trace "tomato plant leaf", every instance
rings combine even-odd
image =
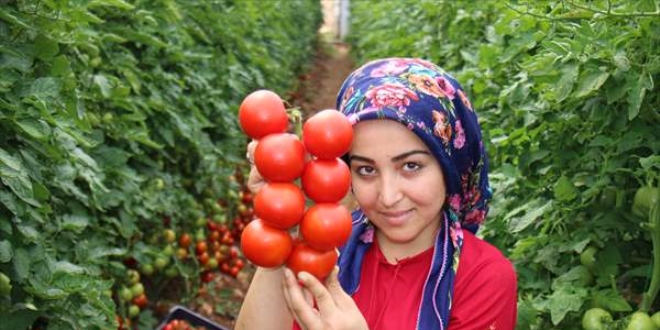
[[[595,291],[591,294],[592,304],[596,307],[600,307],[610,311],[617,312],[628,312],[633,310],[632,308],[625,298],[619,293],[609,288]]]
[[[536,199],[524,204],[510,212],[506,217],[509,218],[509,229],[513,232],[520,232],[526,228],[552,208],[553,203],[549,200],[542,204],[542,200]],[[525,213],[521,216],[514,216],[521,212]]]
[[[628,76],[628,80],[626,84],[628,87],[628,97],[627,99],[629,104],[628,111],[628,120],[633,120],[638,115],[647,90],[652,90],[653,84],[651,77],[647,73],[643,71],[642,74],[637,77],[630,75]]]
[[[562,286],[553,291],[551,295],[548,297],[547,308],[550,310],[551,322],[555,325],[559,324],[565,317],[567,313],[579,311],[582,306],[584,301],[588,294],[587,290],[581,287]]]
[[[590,69],[581,74],[578,83],[575,97],[579,98],[584,97],[599,89],[605,82],[610,76],[609,72],[605,71]]]
[[[557,102],[561,102],[568,98],[573,88],[578,76],[579,69],[579,65],[574,62],[564,64],[561,70],[561,77],[558,82],[555,89],[555,98]]]
[[[639,162],[642,167],[645,171],[651,171],[653,167],[660,169],[660,156],[656,155],[651,155],[653,156],[644,157],[640,158]]]
[[[11,261],[13,254],[12,250],[12,246],[10,242],[6,240],[2,240],[1,242],[0,240],[0,263],[6,263],[10,261]]]
[[[555,184],[553,188],[554,196],[557,200],[562,201],[569,201],[575,199],[577,196],[577,191],[572,182],[565,176],[561,176]]]

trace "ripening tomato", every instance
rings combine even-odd
[[[290,235],[287,231],[271,227],[265,224],[262,220],[257,218],[249,223],[244,229],[241,236],[241,248],[245,257],[255,265],[268,268],[281,266],[285,263],[292,249],[293,241]]]
[[[340,158],[335,158],[331,160],[315,159],[307,163],[301,177],[301,182],[303,190],[308,197],[317,203],[335,203],[340,201],[348,192],[351,182],[350,169]]]
[[[132,302],[136,305],[141,309],[142,309],[146,308],[148,304],[148,300],[145,294],[143,293],[133,298]]]
[[[306,212],[300,224],[300,232],[305,241],[312,247],[320,251],[328,251],[344,244],[348,239],[350,235],[352,227],[352,219],[349,211],[343,205],[336,203],[318,203],[309,208]]]
[[[192,241],[191,235],[187,233],[183,233],[179,238],[179,244],[182,248],[187,249],[190,245]]]
[[[267,90],[257,90],[247,95],[242,102],[239,108],[239,122],[244,133],[254,139],[260,139],[269,134],[286,132],[288,125],[288,118],[284,104],[281,98],[274,92]]]
[[[302,241],[296,243],[293,248],[287,261],[287,266],[296,274],[302,271],[305,271],[311,274],[320,280],[324,280],[332,271],[337,261],[338,257],[336,250],[333,249],[325,252],[321,252],[312,248],[307,244]]]
[[[323,110],[313,115],[304,122],[302,132],[304,147],[313,155],[322,159],[333,159],[341,156],[347,152],[352,144],[353,134],[352,126],[348,119],[340,111],[329,109]]]
[[[296,185],[292,183],[282,182],[268,182],[259,190],[254,199],[254,209],[258,218],[262,219],[266,224],[279,229],[288,229],[298,224],[304,215],[305,207],[305,197],[301,189]]]
[[[304,169],[305,163],[305,148],[296,135],[287,133],[280,134],[272,134],[267,136],[260,140],[255,149],[254,159],[257,169],[266,181],[277,182],[289,182],[299,178]]]

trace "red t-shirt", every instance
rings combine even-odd
[[[454,285],[454,296],[448,330],[514,330],[517,314],[517,278],[511,263],[496,248],[465,230],[463,249]],[[364,257],[360,284],[353,298],[372,330],[392,330],[415,329],[424,284],[433,257],[433,247],[419,254],[399,261],[395,264],[388,263],[377,244],[373,244]],[[295,324],[294,329],[300,329]]]

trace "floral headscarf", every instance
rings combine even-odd
[[[426,144],[439,162],[444,173],[447,195],[441,218],[443,223],[436,239],[433,260],[427,279],[418,316],[417,329],[446,329],[449,319],[454,279],[458,266],[463,240],[463,228],[475,232],[485,219],[488,209],[488,202],[492,195],[487,178],[488,164],[477,117],[470,102],[458,82],[436,65],[425,60],[412,58],[388,58],[370,62],[355,70],[344,82],[337,99],[337,108],[348,117],[352,124],[367,120],[378,119],[395,120],[410,129]],[[364,213],[358,208],[353,213],[353,231],[339,258],[340,273],[338,278],[349,295],[355,293],[359,285],[362,260],[373,239],[373,229]]]

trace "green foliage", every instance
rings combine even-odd
[[[25,329],[38,319],[47,322],[49,329],[117,329],[115,314],[126,315],[125,305],[117,305],[116,291],[127,282],[125,260],[136,259],[140,263],[153,262],[165,245],[156,236],[166,227],[184,231],[194,228],[196,219],[204,215],[201,199],[227,199],[227,194],[236,194],[237,183],[230,180],[244,155],[245,141],[235,119],[240,100],[255,88],[267,88],[283,93],[296,87],[296,77],[310,57],[321,18],[319,3],[309,0],[256,1],[94,0],[46,1],[3,1],[0,7],[0,185],[0,272],[11,281],[7,294],[0,295],[0,317],[4,326],[14,329]],[[198,268],[178,262],[172,256],[175,272],[187,282],[198,283]]]
[[[657,128],[660,123],[660,3],[652,0],[618,1],[485,1],[478,2],[420,0],[416,1],[352,1],[351,41],[357,61],[386,56],[421,56],[441,65],[463,83],[480,115],[491,161],[491,179],[495,194],[489,219],[481,234],[499,247],[514,261],[519,277],[519,329],[579,329],[582,315],[590,307],[603,307],[618,317],[626,316],[638,307],[651,279],[652,246],[648,219],[631,213],[634,194],[641,186],[657,186],[660,182],[660,132]],[[597,248],[595,267],[589,270],[580,264],[580,254],[589,247]],[[655,302],[650,309],[659,310],[660,302]]]

